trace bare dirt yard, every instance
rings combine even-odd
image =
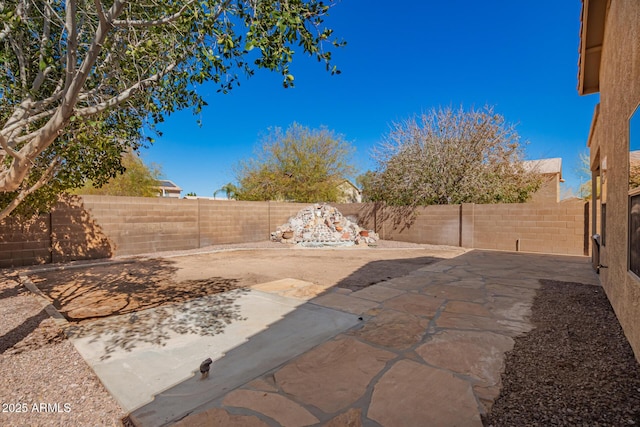
[[[395,242],[381,242],[375,247],[357,247],[333,249],[294,248],[268,242],[232,245],[136,258],[80,263],[63,266],[43,266],[21,269],[53,302],[55,307],[73,323],[137,311],[284,278],[293,278],[330,286],[358,289],[391,277],[397,277],[444,258],[449,258],[463,253],[460,249]],[[110,426],[122,425],[124,411],[111,396],[56,323],[44,311],[41,301],[20,283],[19,270],[0,270],[0,397],[3,410],[0,414],[0,426],[36,426],[79,425]]]
[[[33,283],[52,300],[53,304],[69,321],[77,322],[133,312],[192,299],[285,278],[290,278],[311,282],[324,288],[336,286],[353,290],[357,290],[388,279],[402,276],[439,260],[462,254],[462,249],[436,249],[407,244],[402,247],[355,247],[326,249],[318,248],[293,248],[279,244],[276,248],[234,250],[166,257],[120,260],[116,262],[83,267],[28,274]]]

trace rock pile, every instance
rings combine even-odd
[[[284,243],[298,244],[304,246],[330,246],[339,245],[346,246],[356,244],[372,244],[378,240],[378,235],[373,231],[360,228],[353,217],[344,217],[337,209],[326,204],[315,204],[301,210],[286,223],[278,227],[276,231],[271,233],[271,240]]]

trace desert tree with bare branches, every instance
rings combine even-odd
[[[435,109],[393,124],[391,130],[374,150],[374,156],[377,162],[377,170],[367,177],[368,187],[364,189],[370,199],[400,206],[416,206],[438,204],[483,203],[505,203],[524,202],[541,186],[541,180],[538,173],[523,166],[523,146],[514,125],[507,123],[503,116],[494,112],[492,107],[486,106],[481,109],[468,110],[447,108]]]

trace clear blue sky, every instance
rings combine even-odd
[[[292,89],[283,89],[280,75],[261,70],[227,95],[217,93],[215,85],[204,85],[199,89],[209,104],[201,114],[202,126],[198,128],[197,117],[187,110],[173,115],[159,128],[164,133],[151,148],[142,151],[143,160],[161,164],[165,176],[183,188],[183,195],[192,191],[201,196],[211,196],[214,190],[235,179],[233,164],[252,155],[256,143],[269,127],[286,127],[294,121],[312,128],[324,125],[342,135],[356,147],[355,162],[362,172],[373,167],[369,152],[388,130],[390,123],[439,106],[481,107],[490,104],[510,122],[516,123],[519,134],[530,143],[526,147],[527,158],[562,157],[565,185],[578,187],[578,154],[585,150],[591,119],[598,95],[579,97],[576,88],[581,4],[580,0],[496,1],[480,2],[467,0],[390,2],[378,0],[344,0],[331,10],[328,22],[336,34],[347,41],[347,46],[334,52],[334,62],[343,73],[332,77],[319,62],[303,56],[296,57],[291,69],[297,85]]]

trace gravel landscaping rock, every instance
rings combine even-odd
[[[503,387],[489,414],[483,420],[485,426],[640,426],[640,365],[636,360],[602,287],[576,283],[542,280],[542,285],[534,301],[531,320],[535,326],[534,330],[515,339],[515,347],[506,355],[506,367],[502,379]]]
[[[0,271],[0,373],[0,426],[120,426],[123,411],[101,384],[97,377],[56,324],[43,310],[37,298],[21,286],[15,278],[4,275]]]

